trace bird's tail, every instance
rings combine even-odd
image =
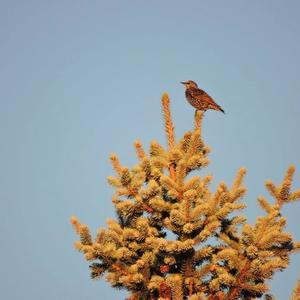
[[[225,114],[225,112],[220,106],[218,107],[219,111],[220,111]]]
[[[225,114],[225,111],[221,108],[222,107],[216,104],[214,108],[215,110],[220,111]]]

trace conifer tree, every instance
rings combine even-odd
[[[134,144],[138,160],[137,165],[130,169],[122,166],[117,156],[112,154],[110,159],[116,175],[108,177],[108,182],[116,189],[112,199],[117,215],[117,220],[111,219],[107,221],[108,229],[100,228],[93,240],[88,226],[80,223],[76,217],[71,217],[71,222],[80,239],[74,245],[90,263],[91,278],[98,279],[105,275],[112,287],[127,289],[130,293],[129,300],[159,299],[174,300],[214,300],[253,299],[259,298],[276,299],[269,292],[268,282],[276,271],[284,270],[288,266],[290,255],[300,249],[300,242],[294,241],[292,235],[285,231],[286,219],[281,212],[282,206],[300,199],[300,190],[291,191],[292,180],[295,169],[293,165],[289,167],[281,184],[276,185],[271,181],[266,181],[266,187],[273,200],[269,201],[263,196],[258,197],[258,202],[264,212],[253,225],[248,224],[245,216],[236,213],[246,207],[242,199],[247,191],[243,183],[246,170],[241,168],[231,186],[222,181],[214,192],[210,190],[211,175],[201,176],[187,176],[192,172],[206,167],[209,163],[208,155],[211,150],[204,143],[201,136],[201,124],[204,112],[196,111],[194,129],[185,133],[182,139],[176,143],[169,105],[169,96],[165,93],[162,98],[163,114],[168,145],[167,150],[156,141],[151,142],[149,153],[145,152],[139,139]],[[300,299],[299,281],[292,296],[293,300]],[[172,232],[176,238],[170,238],[167,232]]]

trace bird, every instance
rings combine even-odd
[[[210,109],[223,112],[225,115],[225,111],[214,101],[212,97],[211,97],[203,90],[199,89],[197,83],[191,80],[180,82],[186,87],[185,94],[186,98],[189,103],[197,110],[204,111],[204,112],[209,109]]]

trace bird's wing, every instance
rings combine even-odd
[[[204,101],[213,106],[217,106],[218,107],[217,103],[204,91],[200,89],[192,89],[191,92],[192,97],[201,99],[203,101]]]

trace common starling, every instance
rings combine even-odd
[[[217,104],[215,102],[206,92],[198,88],[197,84],[193,81],[191,80],[187,80],[189,81],[181,82],[186,88],[185,94],[188,101],[196,110],[205,111],[209,109],[211,109],[223,112],[225,114],[224,110]]]

